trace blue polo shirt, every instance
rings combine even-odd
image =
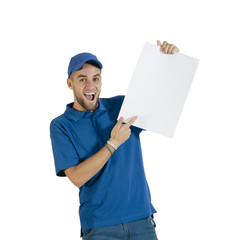
[[[143,218],[156,212],[151,203],[151,198],[149,189],[145,175],[139,136],[142,129],[131,126],[131,137],[117,149],[104,166],[97,174],[81,187],[79,192],[80,206],[79,210],[82,232],[92,228],[102,227],[129,222]],[[50,132],[57,176],[65,176],[63,170],[77,165],[93,155],[103,148],[110,136],[111,130],[117,122],[117,118],[125,96],[117,96],[112,98],[99,98],[99,108],[93,113],[90,111],[81,112],[73,109],[73,103],[68,104],[65,113],[51,121]]]

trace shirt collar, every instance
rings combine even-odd
[[[79,111],[73,108],[73,106],[74,102],[67,104],[66,109],[64,113],[65,116],[72,119],[76,121],[80,120],[80,119],[89,114],[91,115],[91,111]],[[99,98],[98,101],[99,101],[99,105],[97,109],[94,114],[96,114],[102,111],[105,111],[112,107],[111,106],[108,102],[107,99]]]

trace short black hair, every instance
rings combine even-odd
[[[99,65],[95,62],[93,61],[86,61],[88,62],[84,62],[98,68],[101,69]]]

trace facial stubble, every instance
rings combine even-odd
[[[91,106],[91,107],[86,104],[85,99],[82,99],[84,98],[77,95],[75,87],[73,86],[74,95],[77,101],[80,105],[81,106],[86,110],[90,111],[94,111],[93,112],[97,109],[98,105],[98,101],[100,93],[98,95],[96,102],[94,106]]]

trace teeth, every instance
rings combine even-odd
[[[85,93],[84,95],[88,96],[93,95],[95,95],[95,93]]]

